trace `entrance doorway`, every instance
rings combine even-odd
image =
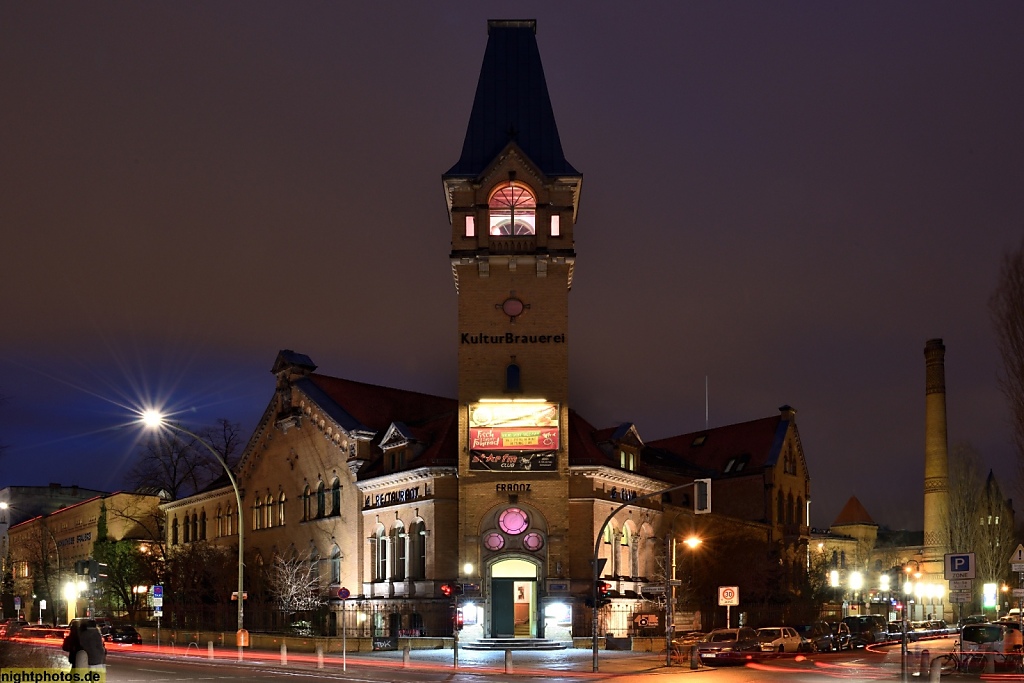
[[[533,563],[519,559],[508,559],[494,563],[491,567],[490,595],[491,619],[491,636],[506,638],[513,637],[520,638],[538,637],[537,602],[537,567]]]

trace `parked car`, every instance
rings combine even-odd
[[[792,627],[765,627],[756,630],[757,638],[761,644],[761,650],[765,652],[797,652],[801,650],[803,640],[799,633]]]
[[[761,655],[761,644],[754,629],[747,627],[740,628],[715,629],[706,635],[697,645],[699,658],[702,663],[722,663],[747,661]]]
[[[132,626],[120,626],[112,628],[109,638],[104,638],[111,642],[125,644],[142,644],[142,639],[140,633]]]
[[[847,616],[843,620],[850,629],[852,646],[858,648],[877,643],[885,642],[888,638],[888,629],[886,620],[878,615],[859,615],[855,616]]]
[[[1001,623],[986,623],[984,624],[971,624],[964,627],[962,632],[961,643],[963,652],[997,652],[1005,654],[1021,650],[1021,632],[1010,628],[1006,625]]]
[[[984,615],[971,615],[962,619],[962,624],[965,625],[981,623],[986,623],[990,620]]]
[[[30,624],[26,621],[13,618],[9,618],[0,623],[0,638],[11,637]]]
[[[826,652],[836,649],[836,644],[832,629],[829,624],[823,621],[804,624],[793,626],[802,638],[801,651]]]
[[[831,628],[833,636],[833,641],[836,649],[840,651],[852,649],[852,636],[848,624],[842,621],[837,622],[832,622],[829,624]]]

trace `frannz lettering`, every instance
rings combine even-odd
[[[500,483],[495,485],[497,493],[506,492],[527,492],[531,490],[531,483]]]

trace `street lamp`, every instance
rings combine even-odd
[[[599,659],[598,636],[599,622],[598,607],[600,599],[598,593],[598,582],[600,578],[599,555],[600,548],[606,526],[616,514],[627,506],[634,505],[640,501],[671,492],[691,487],[695,487],[695,513],[699,514],[710,511],[710,479],[699,479],[694,481],[645,494],[631,499],[621,504],[612,510],[598,529],[596,534],[592,566],[593,571],[592,592],[594,604],[592,622],[592,667],[594,672],[599,672]]]
[[[162,414],[155,410],[147,410],[142,413],[141,420],[147,428],[156,429],[163,427],[189,436],[208,450],[223,467],[235,492],[238,520],[238,576],[237,599],[237,624],[236,643],[239,649],[239,657],[241,658],[242,648],[248,644],[248,634],[243,627],[244,599],[244,552],[243,547],[244,517],[240,490],[234,474],[224,458],[220,453],[198,435],[179,425],[168,422]]]

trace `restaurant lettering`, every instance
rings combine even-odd
[[[386,492],[373,495],[366,495],[364,503],[364,509],[409,502],[420,498],[420,486],[411,488]]]
[[[494,335],[481,332],[476,334],[470,333],[461,333],[461,344],[501,344],[505,345],[526,344],[563,344],[566,340],[566,334],[546,335],[521,335],[510,332]]]
[[[75,536],[68,537],[57,542],[57,547],[61,548],[79,543],[83,543],[91,541],[91,531]]]

